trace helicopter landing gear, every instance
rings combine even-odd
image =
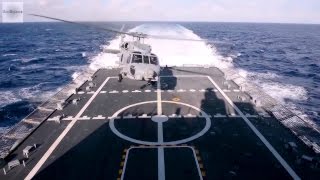
[[[148,84],[152,86],[156,86],[157,82],[158,81],[149,81]]]
[[[123,78],[122,75],[123,74],[118,74],[118,82],[121,82]]]

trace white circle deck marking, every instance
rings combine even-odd
[[[198,138],[205,134],[209,129],[211,125],[211,123],[210,116],[206,113],[200,109],[192,105],[180,102],[168,101],[162,101],[162,103],[174,104],[178,104],[186,106],[191,108],[201,113],[202,117],[206,119],[206,123],[204,128],[201,131],[194,135],[184,139],[172,141],[164,142],[159,142],[145,141],[137,139],[135,139],[125,135],[118,131],[114,124],[115,119],[117,118],[120,113],[132,107],[140,105],[147,104],[157,103],[157,101],[145,101],[147,102],[142,102],[130,105],[123,108],[114,113],[109,122],[110,129],[111,129],[114,134],[123,139],[137,144],[150,145],[175,145],[184,143],[189,142]],[[164,120],[164,119],[165,118],[161,119]]]

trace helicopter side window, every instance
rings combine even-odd
[[[148,64],[149,64],[149,56],[143,56],[143,63]]]
[[[127,63],[129,64],[131,59],[131,55],[129,55],[127,59]]]
[[[158,58],[154,56],[150,56],[150,63],[156,65],[158,65]]]
[[[142,63],[142,55],[133,54],[132,63]]]

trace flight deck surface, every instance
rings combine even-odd
[[[163,68],[158,83],[153,85],[146,85],[146,82],[124,79],[119,83],[117,77],[118,69],[100,69],[94,75],[91,81],[87,81],[71,96],[66,100],[67,104],[60,110],[56,110],[11,154],[6,158],[7,162],[17,159],[24,162],[26,166],[20,165],[6,171],[6,175],[0,173],[0,179],[140,179],[234,179],[316,179],[320,176],[319,169],[310,167],[308,163],[301,161],[297,162],[297,157],[304,155],[312,157],[316,154],[304,144],[276,119],[269,115],[261,108],[255,106],[251,103],[250,96],[244,92],[233,82],[225,79],[223,73],[216,68],[178,67],[180,68]],[[35,143],[37,147],[27,158],[22,155],[22,150]],[[285,146],[289,141],[297,146],[294,151],[289,149]]]

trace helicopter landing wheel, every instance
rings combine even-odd
[[[150,83],[152,86],[156,86],[157,85],[157,81],[151,81]]]
[[[123,78],[122,75],[123,74],[118,74],[118,82],[121,82]]]

